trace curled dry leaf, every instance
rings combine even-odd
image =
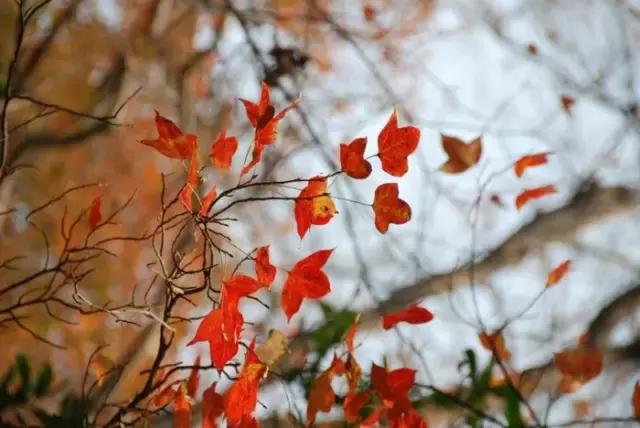
[[[147,139],[141,140],[140,143],[153,147],[166,157],[180,159],[189,159],[195,150],[197,139],[195,135],[188,134],[186,135],[170,120],[162,116],[156,110],[155,122],[158,134],[158,138],[153,140]]]
[[[491,333],[479,333],[478,336],[480,340],[481,345],[486,349],[490,351],[498,358],[502,361],[506,361],[510,360],[511,356],[510,351],[506,347],[504,337],[500,331],[498,331]]]
[[[441,136],[443,148],[448,157],[447,161],[438,169],[443,172],[451,174],[458,174],[464,172],[478,163],[482,152],[482,140],[480,136],[469,143],[466,143],[458,138],[442,134]]]
[[[308,181],[307,185],[301,192],[295,201],[294,214],[297,226],[297,231],[301,239],[303,238],[312,225],[323,225],[328,223],[336,212],[336,208],[329,194],[327,194],[327,184],[326,177],[314,177]]]
[[[242,168],[241,174],[243,175],[260,162],[263,151],[265,147],[274,143],[277,136],[277,125],[284,117],[289,110],[297,106],[299,100],[297,99],[292,102],[280,112],[276,116],[275,109],[270,103],[270,89],[264,81],[261,86],[261,93],[259,102],[257,104],[244,99],[240,99],[245,108],[248,120],[255,130],[254,139],[254,144],[252,152],[252,160]]]
[[[226,137],[226,131],[221,132],[212,145],[210,155],[212,161],[212,165],[216,168],[225,171],[230,169],[233,157],[238,147],[238,141],[236,137]]]
[[[364,158],[364,153],[366,148],[367,140],[366,138],[358,138],[347,144],[340,144],[340,156],[341,170],[352,178],[361,179],[367,178],[371,174],[372,168],[370,162]]]
[[[375,216],[375,225],[378,231],[383,234],[387,232],[390,224],[403,224],[408,222],[411,218],[411,208],[406,202],[398,197],[399,192],[397,183],[387,183],[381,185],[376,189],[374,197],[373,208]]]
[[[552,152],[544,152],[540,153],[531,155],[526,155],[517,160],[514,164],[514,172],[517,177],[521,177],[528,168],[529,168],[546,164],[548,161],[548,155],[552,154]]]
[[[321,269],[327,262],[334,249],[317,251],[296,263],[287,276],[282,292],[282,308],[288,320],[298,311],[304,298],[317,299],[325,296],[330,290],[330,283],[328,277]]]
[[[255,350],[256,355],[262,363],[271,368],[275,365],[289,352],[288,347],[288,337],[280,331],[275,329],[270,331],[267,340],[258,346]]]
[[[547,288],[551,287],[559,282],[566,274],[570,268],[571,264],[571,260],[566,260],[555,268],[550,272],[548,274],[546,284]]]
[[[414,305],[406,309],[385,315],[382,317],[383,327],[386,330],[390,329],[400,322],[405,322],[411,324],[421,324],[429,322],[433,319],[433,314],[428,310],[417,305]]]
[[[399,177],[403,176],[408,170],[408,156],[412,154],[417,148],[420,137],[420,130],[413,126],[398,127],[397,113],[394,110],[387,123],[378,136],[378,155],[380,159],[383,170],[392,176]]]
[[[519,210],[525,205],[532,200],[541,198],[548,195],[553,194],[557,192],[555,186],[551,185],[547,185],[541,187],[526,189],[517,196],[515,202],[516,208]]]

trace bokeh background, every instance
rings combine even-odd
[[[34,370],[49,362],[53,372],[52,394],[37,400],[52,410],[64,396],[83,392],[83,378],[95,379],[95,370],[84,370],[98,348],[101,356],[127,368],[107,398],[122,401],[138,389],[155,352],[159,323],[148,314],[162,311],[163,287],[153,281],[159,269],[153,248],[141,240],[114,240],[109,251],[77,267],[73,281],[44,268],[60,262],[67,241],[62,231],[100,194],[105,217],[127,205],[98,237],[142,235],[158,221],[163,172],[166,192],[175,194],[184,183],[188,165],[165,158],[137,141],[155,136],[154,109],[175,121],[184,131],[198,135],[201,158],[206,159],[211,142],[222,129],[240,139],[238,158],[248,153],[253,131],[237,98],[257,99],[261,80],[270,84],[277,111],[300,95],[300,105],[281,121],[277,143],[269,148],[257,172],[263,181],[327,174],[336,169],[339,145],[362,135],[369,138],[367,155],[375,154],[377,134],[395,108],[402,123],[421,128],[420,147],[410,161],[409,173],[399,183],[401,196],[412,206],[413,220],[382,235],[374,229],[372,209],[348,200],[371,203],[374,188],[390,178],[377,172],[363,183],[338,177],[329,184],[339,212],[328,226],[314,227],[303,241],[296,234],[291,201],[276,201],[233,208],[238,221],[228,233],[244,251],[270,243],[274,264],[285,267],[318,248],[336,248],[327,269],[333,292],[320,302],[311,302],[287,325],[274,292],[260,295],[271,309],[250,301],[243,310],[254,334],[263,339],[271,328],[280,329],[293,339],[291,359],[309,357],[326,369],[333,350],[318,356],[303,343],[315,331],[359,312],[362,320],[356,355],[363,368],[386,357],[390,367],[408,366],[418,369],[418,381],[452,391],[466,387],[460,364],[469,348],[484,366],[492,356],[479,342],[477,332],[501,328],[512,357],[508,367],[522,377],[527,400],[548,425],[610,417],[621,418],[597,426],[631,426],[631,397],[640,359],[638,304],[640,300],[640,213],[637,206],[640,177],[639,57],[640,3],[633,0],[269,0],[76,0],[22,1],[28,7],[40,7],[26,26],[13,76],[8,80],[16,46],[18,7],[14,0],[0,0],[0,86],[4,106],[8,95],[14,97],[3,115],[3,158],[10,173],[1,175],[0,193],[0,369],[12,366],[18,354],[25,354]],[[553,353],[574,347],[582,334],[604,352],[605,369],[598,377],[571,394],[556,395]],[[303,381],[268,381],[260,391],[259,418],[287,425],[287,414],[304,414],[306,405]],[[481,163],[463,174],[450,176],[437,170],[446,158],[440,142],[442,133],[468,140],[483,136]],[[378,315],[419,302],[436,314],[433,323],[382,331]],[[170,350],[170,361],[192,361],[198,353],[208,360],[206,345],[184,347],[197,326],[195,322],[176,322],[176,340]],[[426,403],[422,411],[430,426],[466,426],[465,410]],[[525,188],[554,184],[559,192],[516,210],[513,199]],[[522,155],[551,151],[548,164],[516,178],[511,167]],[[236,185],[242,162],[236,160],[230,173],[206,173],[203,188]],[[181,317],[202,317],[212,306],[206,295],[178,303]],[[547,273],[565,259],[572,259],[572,268],[559,285],[543,292]],[[213,283],[228,277],[238,260],[222,258],[211,274]],[[180,260],[196,249],[196,243],[184,238],[174,252]],[[482,405],[502,418],[502,403],[488,401]],[[339,422],[342,413],[337,409],[319,419]],[[168,426],[172,419],[159,414],[152,426]],[[270,195],[296,194],[294,189],[272,189]],[[203,375],[202,386],[218,378],[214,371]],[[23,411],[9,406],[4,412],[12,417]],[[31,215],[32,210],[54,199],[58,201]],[[88,185],[60,197],[66,189]],[[276,292],[285,276],[277,275]]]

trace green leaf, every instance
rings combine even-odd
[[[47,365],[43,366],[37,378],[32,386],[32,390],[36,397],[40,397],[46,394],[49,390],[49,388],[53,378],[53,374],[50,364],[45,364]]]
[[[494,392],[505,399],[505,410],[504,415],[507,420],[509,428],[521,428],[525,426],[524,422],[523,422],[520,410],[520,401],[514,389],[507,385],[494,388]]]
[[[340,342],[348,329],[353,323],[356,317],[356,313],[352,311],[334,311],[329,305],[320,304],[326,321],[313,332],[311,337],[320,358],[324,355],[331,346]]]

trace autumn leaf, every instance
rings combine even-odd
[[[340,144],[340,159],[342,171],[353,178],[359,179],[363,179],[369,176],[372,170],[371,163],[364,158],[364,153],[366,148],[367,140],[366,138],[358,138],[353,140],[350,144]]]
[[[252,160],[242,168],[241,176],[245,174],[261,160],[262,153],[265,147],[274,143],[277,135],[277,125],[284,117],[289,110],[297,106],[299,100],[297,99],[292,102],[279,113],[275,115],[275,109],[270,103],[270,89],[266,83],[262,81],[260,99],[257,104],[244,99],[240,99],[245,108],[248,120],[255,130],[254,139],[254,144],[252,152]]]
[[[541,198],[547,195],[556,193],[557,191],[554,185],[547,185],[540,187],[527,189],[520,193],[516,198],[515,204],[517,209],[519,210],[526,204],[532,200]]]
[[[202,428],[217,428],[216,419],[224,413],[223,396],[215,391],[216,383],[214,382],[211,386],[204,391],[202,401]]]
[[[442,134],[441,136],[443,148],[448,157],[447,161],[438,169],[443,172],[451,174],[458,174],[464,172],[478,163],[482,152],[482,140],[480,136],[469,143],[466,143],[458,138]]]
[[[140,143],[153,147],[165,156],[170,158],[183,159],[189,159],[195,150],[197,139],[195,135],[188,134],[186,135],[170,120],[162,116],[156,111],[155,121],[158,134],[158,138],[154,140],[146,139],[140,141]]]
[[[346,362],[344,364],[344,371],[347,379],[348,387],[348,392],[354,392],[356,389],[362,377],[362,370],[359,364],[351,352],[347,356]]]
[[[601,349],[584,345],[582,345],[577,348],[555,354],[555,360],[556,366],[562,375],[556,389],[558,393],[568,393],[575,392],[583,385],[599,375],[603,367],[603,354]]]
[[[174,428],[191,428],[192,406],[188,394],[186,384],[182,383],[179,387],[177,393],[175,394],[173,407],[174,419]]]
[[[187,389],[189,397],[195,398],[198,388],[200,379],[199,374],[199,369],[197,368],[200,364],[200,355],[198,354],[193,364],[194,368],[192,369],[189,377],[187,383]]]
[[[507,348],[505,342],[504,337],[500,331],[496,331],[491,333],[479,333],[478,335],[481,345],[486,349],[490,351],[498,358],[502,361],[507,361],[511,358],[511,354]]]
[[[386,330],[390,329],[400,322],[406,322],[410,324],[423,324],[433,320],[433,314],[428,310],[417,305],[414,305],[406,309],[396,312],[384,315],[382,318],[383,324],[383,328]]]
[[[226,131],[222,131],[211,146],[210,156],[214,167],[221,170],[226,171],[230,169],[233,157],[238,147],[238,141],[236,137],[226,137]]]
[[[217,190],[214,184],[202,200],[201,205],[199,212],[200,216],[206,217],[217,197]]]
[[[280,331],[275,329],[270,331],[267,340],[255,348],[255,352],[261,362],[271,368],[283,357],[288,353],[288,337]]]
[[[335,206],[331,198],[327,193],[327,186],[326,177],[314,177],[308,181],[307,185],[301,192],[295,201],[294,214],[297,226],[297,231],[301,239],[303,238],[312,225],[323,225],[328,223],[336,212]]]
[[[318,378],[316,378],[310,388],[309,393],[307,412],[307,426],[311,426],[315,423],[316,414],[319,412],[329,412],[335,402],[335,393],[331,385],[333,373],[330,369],[321,374]]]
[[[378,186],[375,192],[373,206],[375,217],[375,225],[378,231],[383,234],[387,232],[390,224],[403,224],[408,222],[411,218],[411,207],[403,200],[398,198],[399,191],[397,183],[387,183]]]
[[[330,289],[330,283],[328,277],[321,269],[327,262],[334,249],[329,250],[322,250],[315,252],[296,263],[288,274],[283,287],[282,296],[282,308],[288,320],[298,311],[304,298],[318,299],[329,293]]]
[[[363,407],[368,403],[371,398],[371,393],[366,390],[357,394],[353,393],[349,393],[345,396],[344,403],[343,407],[344,411],[345,420],[350,423],[356,423],[360,418],[360,412]]]
[[[318,412],[329,412],[335,402],[335,393],[331,384],[334,375],[341,374],[344,370],[344,366],[341,360],[335,355],[329,368],[316,378],[310,387],[308,400],[307,415],[307,426],[313,426],[316,416]]]
[[[371,3],[368,2],[363,5],[362,10],[365,21],[370,22],[374,21],[376,16],[377,12],[375,8]]]
[[[420,137],[420,130],[413,126],[398,127],[397,115],[394,110],[387,123],[378,136],[378,155],[381,161],[382,169],[389,174],[396,177],[402,177],[408,170],[408,163],[407,159],[417,148]]]
[[[229,426],[234,426],[243,427],[253,424],[253,415],[257,402],[257,398],[258,386],[260,379],[266,371],[266,367],[258,358],[254,351],[255,341],[251,345],[247,350],[244,364],[236,382],[228,389],[223,398],[223,403]]]
[[[514,172],[517,177],[521,177],[527,169],[533,167],[546,164],[548,160],[547,156],[553,153],[551,152],[544,152],[540,153],[531,155],[526,155],[517,160],[514,164]]]
[[[559,282],[566,274],[570,268],[571,264],[571,260],[566,260],[555,268],[548,274],[547,279],[546,286],[547,288],[551,287]]]
[[[359,313],[351,326],[350,326],[345,335],[345,339],[344,339],[347,349],[349,353],[353,353],[354,349],[354,341],[359,321],[360,316]]]
[[[640,421],[640,381],[639,381],[635,383],[633,392],[632,397],[632,404],[633,414],[636,420]]]
[[[390,371],[373,363],[371,371],[371,381],[375,390],[380,396],[385,406],[398,412],[402,412],[408,410],[411,406],[408,394],[415,381],[416,370],[406,368],[401,368]]]
[[[179,195],[179,199],[185,209],[190,212],[193,212],[193,208],[192,195],[197,189],[199,183],[198,172],[198,164],[197,151],[194,151],[192,157],[188,174],[187,182],[181,191]]]
[[[220,307],[213,310],[201,321],[193,338],[186,346],[205,341],[209,343],[211,359],[212,363],[218,370],[222,370],[227,362],[236,355],[238,348],[238,342],[243,323],[243,316],[238,312],[231,312],[231,318],[225,319],[223,324],[223,311]]]
[[[569,96],[565,95],[563,95],[560,100],[561,102],[562,109],[564,110],[567,115],[571,116],[572,112],[572,109],[575,103],[575,99]]]
[[[276,272],[276,268],[270,263],[269,252],[269,246],[265,246],[258,248],[255,263],[256,274],[258,282],[268,287],[270,287],[273,282],[275,278]]]
[[[228,336],[234,335],[234,332],[237,327],[233,322],[227,322],[227,320],[233,320],[239,312],[238,306],[241,298],[251,295],[264,286],[253,278],[242,274],[237,274],[223,282],[221,297],[221,307],[223,315],[223,333]]]

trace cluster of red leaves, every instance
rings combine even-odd
[[[199,376],[198,372],[200,361],[199,355],[195,360],[189,378],[180,382],[176,388],[173,383],[166,387],[159,393],[153,397],[152,404],[159,409],[173,403],[174,423],[174,428],[190,428],[192,415],[192,403],[195,398],[199,384]]]
[[[364,427],[369,427],[386,417],[392,427],[426,428],[426,423],[412,407],[408,394],[415,382],[415,369],[403,368],[390,371],[373,363],[370,374],[371,383],[367,388],[357,391],[363,372],[354,355],[354,344],[358,321],[357,319],[347,331],[344,341],[347,352],[343,360],[334,354],[331,365],[317,377],[310,388],[307,412],[307,426],[311,426],[315,421],[318,412],[329,412],[336,401],[336,394],[331,384],[334,377],[345,375],[348,389],[343,399],[343,408],[345,421]],[[427,310],[416,305],[405,310],[383,316],[383,323],[386,329],[402,321],[414,324],[426,323],[433,319],[433,315]],[[364,418],[361,414],[365,407],[371,408],[371,412]]]
[[[380,160],[382,170],[395,177],[403,177],[408,171],[408,158],[417,148],[420,138],[420,130],[413,126],[398,127],[397,113],[394,111],[378,136],[378,156]],[[386,233],[390,224],[403,224],[411,220],[411,210],[409,205],[403,200],[398,197],[399,192],[397,183],[386,183],[378,186],[374,195],[373,207],[375,218],[375,226],[380,233]],[[340,160],[342,172],[355,179],[365,179],[372,173],[371,163],[364,158],[367,142],[367,138],[355,138],[350,144],[340,144]]]

